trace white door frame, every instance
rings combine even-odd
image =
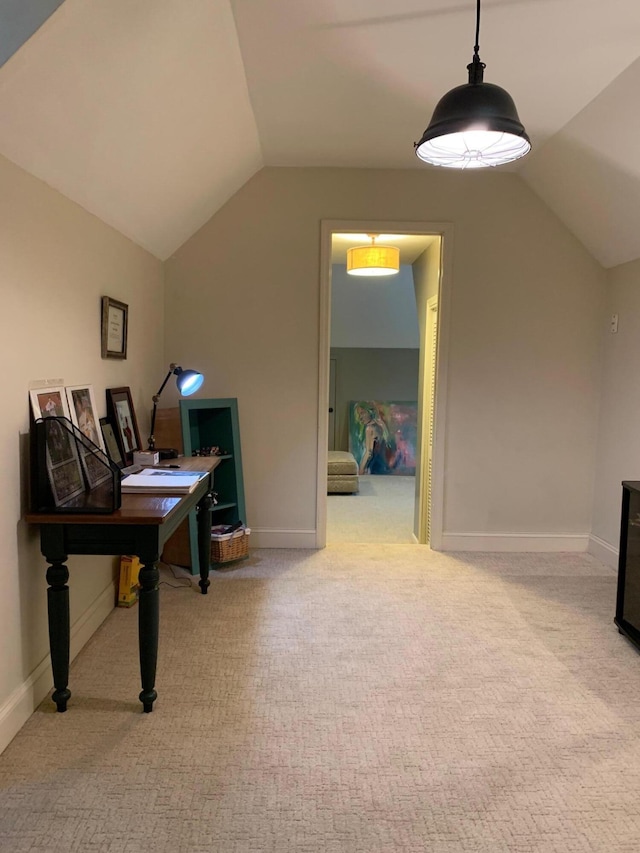
[[[440,283],[438,298],[438,330],[436,376],[436,398],[434,431],[431,524],[431,549],[441,550],[444,515],[444,479],[447,402],[447,374],[450,318],[452,299],[452,262],[453,224],[438,222],[411,222],[359,220],[321,220],[319,334],[318,416],[316,526],[316,548],[326,547],[328,420],[327,415],[329,388],[331,278],[332,236],[334,232],[358,233],[411,234],[440,235],[441,239]]]

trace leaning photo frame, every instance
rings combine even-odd
[[[43,388],[30,390],[30,398],[34,421],[40,418],[53,417],[64,417],[70,420],[70,414],[64,387],[60,386],[51,386]]]
[[[129,387],[106,389],[107,403],[107,415],[112,425],[123,457],[128,465],[132,464],[134,452],[142,449],[137,421]]]
[[[101,431],[98,425],[97,409],[92,386],[88,384],[74,386],[66,386],[65,389],[70,412],[70,419],[74,426],[88,439],[88,443],[79,445],[81,461],[89,486],[93,488],[111,477],[111,473],[95,454],[92,448],[97,448],[104,453],[105,447]]]
[[[103,436],[99,426],[99,419],[92,385],[87,385],[67,386],[65,388],[70,414],[70,420],[86,437],[104,452],[105,448]]]
[[[106,449],[107,454],[111,460],[121,469],[125,466],[125,461],[123,457],[111,422],[107,417],[100,418],[100,425]]]

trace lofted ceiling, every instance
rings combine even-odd
[[[472,56],[475,25],[475,0],[253,0],[66,0],[54,12],[55,0],[46,0],[50,16],[0,69],[0,153],[165,260],[263,165],[430,169],[412,153],[438,99],[452,87],[466,82],[466,67]],[[511,167],[538,193],[605,267],[640,257],[640,114],[636,107],[640,81],[640,2],[633,0],[483,0],[479,54],[487,66],[484,78],[509,90],[533,143],[533,153]],[[0,18],[17,0],[0,0]]]

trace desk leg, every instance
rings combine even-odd
[[[158,645],[159,623],[159,594],[158,583],[159,579],[158,560],[158,554],[152,560],[146,560],[141,556],[143,564],[139,574],[140,591],[139,596],[139,648],[142,690],[139,696],[145,713],[151,712],[157,696],[155,685]]]
[[[69,573],[65,564],[66,555],[57,560],[50,560],[51,564],[47,570],[46,578],[49,585],[47,592],[50,650],[54,683],[55,689],[52,695],[52,700],[56,703],[58,712],[65,712],[67,708],[67,702],[71,695],[68,688],[69,670],[70,625],[69,606],[69,588],[67,584]]]
[[[200,576],[199,584],[202,594],[206,596],[210,583],[209,576],[211,556],[211,509],[213,502],[212,493],[208,492],[197,505],[198,516],[197,521],[198,528],[197,529],[199,564]]]

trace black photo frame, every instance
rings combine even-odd
[[[121,452],[111,421],[106,416],[99,419],[102,434],[107,454],[113,463],[122,469],[126,464]]]
[[[142,446],[134,407],[131,395],[130,388],[126,387],[106,389],[107,403],[107,416],[111,423],[123,458],[127,466],[132,464],[134,451],[143,450]]]

